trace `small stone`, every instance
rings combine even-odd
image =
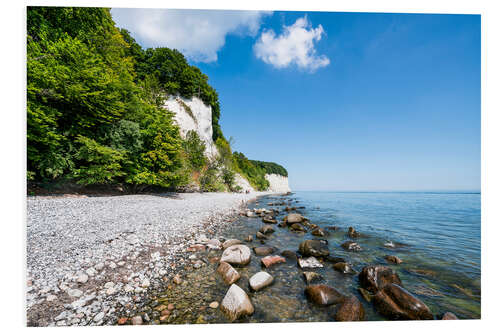
[[[53,295],[47,295],[46,300],[46,301],[50,302],[56,300],[57,298],[57,296]]]
[[[97,323],[98,322],[102,320],[104,318],[105,314],[104,312],[99,312],[93,319],[93,321]]]
[[[261,263],[267,268],[273,265],[280,263],[285,263],[286,261],[286,259],[280,256],[276,255],[272,256],[267,256],[261,259]]]
[[[245,245],[239,244],[237,245],[233,245],[224,250],[220,260],[228,263],[242,266],[246,265],[250,262],[251,254],[251,250]]]
[[[77,276],[77,280],[75,280],[79,283],[83,283],[82,284],[87,282],[89,278],[90,277],[86,274],[80,274]]]
[[[273,282],[273,278],[269,273],[262,271],[261,271],[252,276],[249,280],[249,284],[252,289],[256,291],[260,290],[269,285]]]
[[[219,303],[215,301],[213,303],[212,301],[209,305],[210,308],[215,309],[219,306]]]
[[[447,312],[442,316],[442,320],[458,320],[457,316],[453,313],[451,312]]]
[[[114,282],[110,282],[112,281],[108,282],[104,285],[104,289],[105,287],[106,289],[114,287],[115,283],[114,285]]]
[[[362,250],[362,249],[358,243],[351,241],[347,241],[341,244],[341,245],[345,250],[350,251],[357,252]]]
[[[231,322],[242,316],[246,315],[250,315],[254,313],[254,308],[247,294],[240,287],[233,283],[225,295],[220,307],[222,312],[226,314]]]
[[[324,266],[314,257],[310,257],[306,258],[300,258],[298,259],[298,263],[301,268],[321,268]]]
[[[110,262],[108,266],[112,269],[114,269],[118,266],[113,262]]]
[[[141,283],[141,287],[146,288],[148,288],[150,285],[150,280],[146,278],[147,279],[144,279]]]
[[[140,316],[134,316],[131,321],[132,323],[132,325],[142,325],[143,323],[142,317]]]
[[[304,271],[303,274],[305,279],[308,284],[314,281],[321,280],[322,278],[322,277],[319,273],[308,271]]]
[[[242,242],[240,240],[236,239],[228,239],[230,240],[226,240],[223,244],[222,242],[222,247],[224,250],[233,245],[242,244]]]
[[[167,309],[170,311],[174,310],[175,307],[174,304],[170,303],[169,305],[168,303]]]
[[[391,263],[398,265],[402,263],[403,262],[399,257],[392,255],[388,255],[384,257],[385,260]]]
[[[128,322],[128,318],[124,317],[122,317],[118,319],[117,324],[119,325],[123,325],[127,323]]]
[[[232,267],[231,265],[226,262],[221,262],[218,267],[217,271],[222,277],[225,283],[230,285],[231,284],[237,281],[240,277],[240,275],[237,270]]]
[[[173,279],[172,279],[175,284],[180,284],[182,283],[182,279],[180,278],[179,274],[176,274]]]
[[[253,236],[252,235],[248,235],[245,240],[247,242],[252,242],[253,240]]]
[[[83,292],[81,290],[77,289],[69,289],[67,292],[68,295],[72,297],[79,297],[83,295]]]
[[[93,277],[97,272],[95,268],[91,267],[89,268],[85,271],[88,276]]]
[[[102,270],[104,268],[104,264],[103,263],[99,263],[94,266],[96,270]]]

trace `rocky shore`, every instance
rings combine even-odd
[[[194,244],[201,234],[214,238],[223,226],[235,220],[246,203],[265,193],[254,193],[247,194],[207,193],[114,196],[110,197],[32,197],[27,199],[27,287],[26,302],[28,326],[104,325],[120,323],[117,308],[126,308],[146,298],[149,290],[158,288],[170,281],[180,284],[180,277],[175,274],[187,259],[187,248]]]

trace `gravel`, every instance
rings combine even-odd
[[[36,326],[71,325],[101,325],[116,319],[112,315],[117,299],[123,299],[122,303],[129,302],[131,291],[143,292],[174,267],[180,253],[189,245],[196,243],[196,239],[207,239],[205,234],[227,222],[241,210],[242,204],[264,193],[237,194],[223,193],[170,193],[161,195],[136,195],[101,197],[32,197],[27,199],[27,299],[28,325]],[[51,303],[47,302],[48,293],[58,298],[50,297]],[[50,306],[51,311],[46,311],[46,306]]]

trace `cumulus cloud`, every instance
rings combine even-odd
[[[324,55],[317,55],[314,43],[320,40],[324,32],[323,27],[320,25],[314,29],[305,16],[296,20],[294,24],[290,26],[284,26],[282,34],[277,36],[273,30],[268,30],[263,32],[254,46],[254,52],[256,57],[277,68],[284,68],[294,64],[298,66],[299,68],[313,72],[317,69],[328,65],[331,61]]]
[[[144,47],[166,47],[178,49],[187,57],[192,60],[202,62],[212,62],[217,60],[217,53],[225,44],[226,35],[233,34],[244,36],[256,36],[259,30],[262,18],[271,13],[255,11],[194,10],[160,9],[122,9],[111,9],[112,16],[119,27],[129,30],[137,41]]]

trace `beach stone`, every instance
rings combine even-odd
[[[89,278],[90,277],[86,274],[81,273],[77,275],[76,283],[77,282],[83,284],[87,282]]]
[[[383,258],[387,261],[391,263],[399,265],[400,264],[403,262],[401,259],[396,256],[392,255],[387,255]]]
[[[303,274],[307,284],[308,284],[315,281],[321,280],[323,279],[321,275],[319,273],[308,271],[304,271]]]
[[[142,317],[140,316],[135,316],[131,319],[132,325],[142,325],[143,323]]]
[[[347,241],[341,244],[341,245],[345,250],[349,251],[358,252],[356,251],[361,251],[362,249],[358,243],[351,241]]]
[[[325,237],[327,234],[325,230],[321,228],[317,227],[318,228],[314,228],[314,230],[312,230],[311,234],[314,236],[321,237]]]
[[[276,250],[272,247],[266,246],[263,246],[259,247],[254,247],[253,249],[255,254],[259,256],[266,256],[271,254]]]
[[[99,312],[93,319],[93,321],[97,323],[98,322],[102,320],[104,318],[105,314],[104,312]]]
[[[305,219],[301,214],[294,213],[287,215],[284,219],[284,221],[288,224],[300,223],[304,221]]]
[[[253,314],[254,308],[248,296],[245,291],[235,284],[232,284],[228,290],[220,306],[221,311],[228,317],[231,322],[243,316]]]
[[[244,240],[247,242],[252,242],[253,240],[253,236],[252,235],[248,235],[246,239]]]
[[[263,240],[268,239],[268,237],[264,235],[264,234],[259,231],[256,234],[256,238]]]
[[[50,294],[46,296],[46,301],[51,302],[51,301],[55,301],[57,298],[57,296]]]
[[[173,282],[176,284],[181,284],[182,282],[182,280],[179,274],[176,274],[173,278]]]
[[[72,297],[79,297],[83,295],[83,292],[81,290],[77,289],[69,289],[67,292],[68,295]]]
[[[306,232],[307,230],[301,225],[297,223],[291,225],[290,230],[298,232]]]
[[[93,267],[88,268],[85,272],[88,276],[92,277],[97,274],[97,272],[95,268]]]
[[[393,283],[397,284],[402,286],[402,283],[397,273],[394,272],[391,268],[387,266],[377,265],[370,265],[364,267],[359,275],[359,282],[362,287],[370,292],[375,293],[383,288],[385,285]]]
[[[232,267],[229,263],[225,262],[221,262],[218,267],[217,272],[221,275],[223,279],[226,284],[231,284],[237,281],[240,277],[240,275],[237,270]]]
[[[247,265],[250,261],[251,253],[250,249],[245,245],[239,244],[237,245],[233,245],[227,248],[222,254],[220,261],[242,266]]]
[[[216,301],[212,302],[209,304],[209,306],[210,308],[215,309],[219,307],[219,303]]]
[[[297,261],[297,255],[294,251],[286,250],[285,250],[281,252],[281,254],[282,256],[295,262]]]
[[[335,315],[335,321],[363,321],[365,313],[363,306],[356,296],[352,296],[350,297],[346,297],[344,301],[340,306],[337,311]]]
[[[314,257],[310,257],[306,258],[298,258],[298,261],[299,267],[304,268],[321,268],[324,266]]]
[[[206,244],[208,248],[213,249],[221,249],[222,244],[221,243],[218,239],[210,239]]]
[[[269,285],[273,282],[273,278],[269,273],[262,271],[253,275],[249,280],[249,284],[251,288],[255,291],[261,290],[262,289]]]
[[[128,322],[128,318],[126,317],[122,317],[118,319],[117,324],[119,325],[123,325],[127,323]]]
[[[399,285],[392,283],[385,285],[382,289],[375,294],[373,298],[373,303],[378,312],[382,315],[393,320],[430,320],[434,319],[430,309],[420,300],[412,295]]]
[[[273,265],[280,263],[285,263],[286,261],[286,259],[280,256],[276,255],[272,256],[267,256],[261,259],[261,263],[267,268]]]
[[[308,300],[318,305],[326,306],[343,302],[345,297],[339,292],[334,288],[324,284],[317,284],[315,285],[310,285],[306,287],[305,292],[306,296]]]
[[[359,238],[360,236],[359,232],[357,232],[351,225],[348,229],[348,236],[351,238]]]
[[[196,244],[189,246],[187,249],[188,252],[195,252],[204,251],[206,247],[202,244]]]
[[[304,240],[299,246],[299,251],[302,255],[307,256],[321,257],[328,256],[329,254],[328,246],[323,241],[317,240]]]
[[[269,234],[275,232],[275,231],[270,225],[266,225],[262,227],[259,229],[259,233],[260,232],[264,234]]]
[[[447,312],[443,314],[442,319],[443,320],[458,320],[458,318],[454,313],[450,312]]]
[[[240,240],[236,239],[228,239],[230,240],[226,240],[223,244],[222,242],[222,247],[224,250],[233,245],[242,244],[242,242]]]
[[[345,274],[355,274],[355,273],[351,265],[347,263],[343,262],[340,262],[333,265],[333,268],[338,271]]]
[[[255,213],[251,211],[247,211],[246,214],[247,217],[254,217],[255,215]]]
[[[271,217],[267,216],[267,217],[262,218],[262,222],[266,223],[275,224],[279,222]]]

